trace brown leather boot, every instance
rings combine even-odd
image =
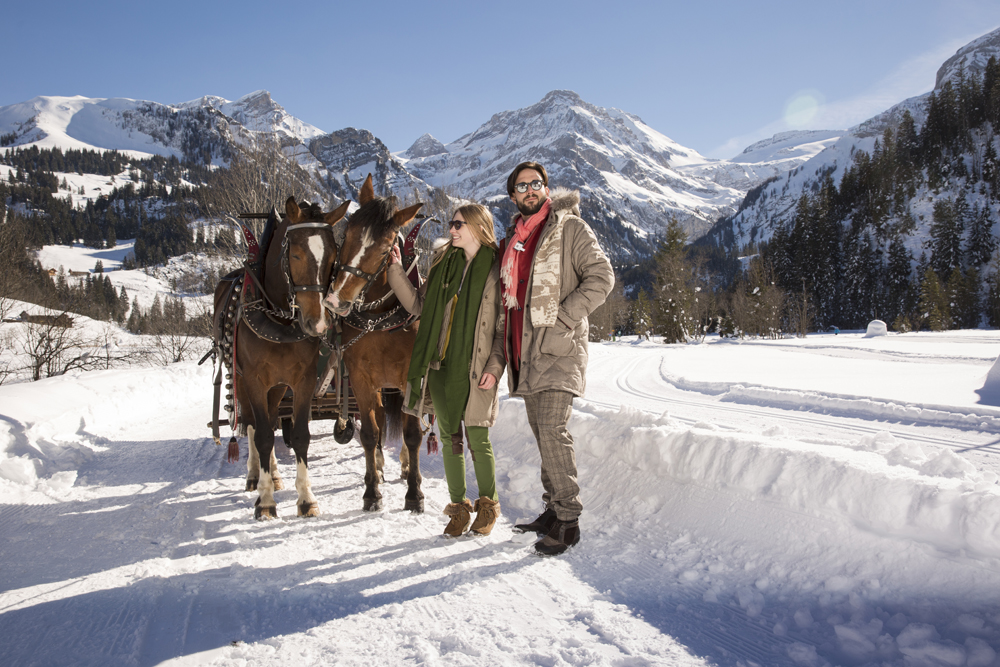
[[[556,519],[550,531],[540,540],[535,545],[535,550],[537,554],[545,556],[559,555],[580,542],[579,520],[563,521]]]
[[[458,537],[465,533],[468,529],[471,521],[471,513],[475,510],[472,504],[467,498],[461,503],[449,503],[444,509],[443,513],[451,518],[444,531],[444,534],[449,537]]]
[[[529,523],[523,524],[515,524],[513,528],[515,532],[521,533],[528,532],[534,532],[541,535],[547,534],[556,520],[556,514],[554,510],[550,508],[544,511],[541,515]]]
[[[490,534],[500,513],[500,506],[498,501],[495,501],[485,496],[481,496],[475,503],[476,518],[471,527],[472,532],[485,536]]]

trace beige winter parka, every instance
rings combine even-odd
[[[505,366],[503,351],[503,329],[498,327],[500,315],[499,262],[494,262],[485,285],[476,323],[476,337],[469,370],[470,391],[465,410],[464,421],[467,426],[492,427],[496,420],[499,405],[497,391]],[[419,289],[415,288],[406,276],[401,264],[391,264],[387,276],[390,286],[405,309],[416,316],[420,314],[424,304],[427,282],[423,283]],[[483,373],[493,373],[498,382],[488,391],[477,387]],[[425,378],[423,385],[423,413],[428,414],[434,413]],[[449,322],[447,316],[442,323],[442,331],[439,337],[439,348],[443,345],[445,333],[448,329]],[[405,397],[404,406],[408,404],[409,395]]]
[[[578,192],[555,188],[550,194],[551,212],[541,231],[529,277],[525,308],[521,366],[516,388],[513,373],[508,373],[508,384],[511,396],[528,395],[548,390],[559,390],[582,396],[585,390],[588,354],[589,315],[604,302],[614,285],[614,271],[591,228],[580,216]],[[508,240],[514,231],[512,225],[508,231]]]

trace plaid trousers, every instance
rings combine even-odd
[[[544,491],[543,500],[546,509],[553,508],[558,519],[564,521],[576,520],[582,511],[573,438],[566,427],[572,412],[573,393],[553,390],[523,396],[529,424],[536,439],[541,457],[541,479]]]

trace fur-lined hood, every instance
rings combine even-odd
[[[576,190],[571,190],[564,188],[556,188],[550,191],[551,207],[553,212],[561,213],[565,211],[578,217],[581,215],[579,206],[580,202],[580,193]]]

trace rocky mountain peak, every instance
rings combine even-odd
[[[982,75],[991,56],[1000,59],[1000,29],[997,29],[971,42],[957,51],[955,55],[946,60],[939,69],[936,76],[935,89],[939,89],[946,81],[954,79],[957,75],[960,69],[964,67],[965,75],[970,76],[974,71]]]
[[[442,154],[448,152],[447,148],[438,140],[429,133],[425,133],[414,142],[405,152],[406,157],[413,158],[419,158]]]

